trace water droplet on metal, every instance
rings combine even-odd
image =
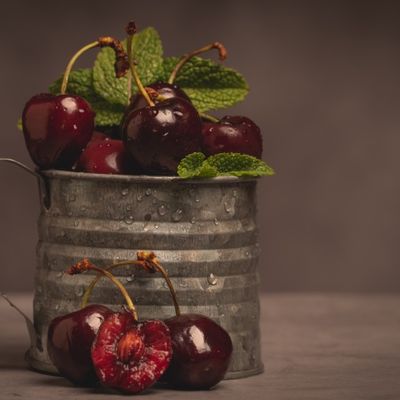
[[[80,209],[82,212],[86,211],[86,207],[85,206],[81,206]]]
[[[195,200],[196,203],[199,203],[200,201],[199,197],[198,199],[197,197]]]
[[[153,191],[149,188],[145,190],[145,194],[146,196],[150,196],[152,192]]]
[[[167,207],[163,204],[158,207],[158,212],[160,216],[163,216],[167,214]]]
[[[132,282],[134,279],[135,275],[133,274],[129,275],[131,276],[126,277],[126,281],[128,282]]]
[[[58,272],[56,275],[57,278],[62,278],[64,274],[63,272]]]
[[[147,213],[149,214],[145,214],[144,216],[144,220],[148,222],[148,220],[149,222],[152,218],[151,214]]]
[[[143,196],[141,194],[137,194],[137,196],[136,197],[138,202],[141,202],[143,200]]]
[[[77,220],[74,221],[74,225],[76,228],[79,224],[79,221]]]
[[[208,283],[213,286],[217,284],[218,280],[216,276],[212,273],[210,273],[207,278]]]
[[[233,190],[233,197],[237,197],[237,190]]]
[[[80,297],[83,296],[84,292],[84,291],[83,287],[79,286],[75,289],[75,294]]]
[[[182,219],[183,215],[181,214],[183,214],[183,210],[179,209],[177,209],[172,215],[172,219],[174,222],[178,222]]]
[[[226,201],[224,204],[224,208],[227,213],[231,213],[232,212],[232,208]]]
[[[55,309],[57,312],[60,308],[60,305],[58,304],[55,305]]]
[[[124,196],[126,196],[129,192],[129,190],[128,189],[124,189],[121,191],[121,195]]]
[[[216,225],[219,225],[219,222],[217,218],[215,216],[214,220],[214,224]]]
[[[155,229],[158,229],[159,227],[158,223],[157,225],[156,223],[154,226]]]
[[[131,205],[127,205],[126,207],[126,211],[131,211],[132,210],[132,206]]]
[[[196,222],[196,218],[194,217],[192,217],[190,221],[192,223],[190,224],[195,224]]]
[[[250,257],[250,252],[248,251],[245,252],[246,257]]]
[[[126,224],[130,225],[131,224],[135,221],[132,220],[134,219],[132,215],[129,216],[124,220]]]

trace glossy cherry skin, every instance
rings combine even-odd
[[[76,384],[85,386],[90,385],[98,381],[91,358],[91,348],[94,340],[99,328],[104,320],[112,311],[106,307],[101,305],[90,305],[80,310],[63,316],[55,318],[51,321],[48,332],[47,350],[51,360],[61,375]]]
[[[187,101],[191,103],[190,99],[183,90],[179,88],[176,84],[171,84],[164,82],[156,82],[146,86],[154,90],[161,96],[165,99],[174,98],[182,98]],[[145,98],[138,92],[132,99],[127,111],[129,112],[135,110],[142,108],[147,106],[147,102]]]
[[[242,116],[224,116],[218,123],[210,122],[203,123],[202,131],[203,139],[203,150],[206,155],[212,155],[223,152],[233,152],[247,154],[259,158],[262,156],[263,146],[262,136],[259,127],[253,121],[246,117]]]
[[[26,145],[29,153],[33,161],[39,168],[44,169],[54,168],[61,169],[69,169],[74,165],[82,151],[89,141],[92,135],[94,127],[94,118],[95,114],[88,102],[79,96],[65,95],[55,96],[51,94],[40,94],[33,97],[26,103],[22,116],[23,129]]]
[[[140,168],[146,173],[152,175],[176,175],[177,164],[188,154],[194,152],[201,151],[202,140],[201,129],[201,121],[198,113],[191,103],[181,98],[172,98],[158,103],[152,107],[148,106],[131,112],[126,115],[123,125],[123,138],[127,148]]]
[[[167,382],[175,387],[195,390],[208,389],[214,386],[223,379],[229,365],[233,348],[231,339],[228,333],[218,324],[206,316],[195,314],[182,314],[164,321],[170,330],[173,350],[173,357],[170,365],[164,377]]]
[[[90,173],[107,174],[129,174],[135,172],[135,165],[133,159],[126,149],[122,140],[111,139],[100,133],[96,133],[94,138],[89,143],[81,154],[76,167],[76,171],[81,171]]]

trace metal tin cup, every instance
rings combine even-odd
[[[95,276],[89,273],[76,276],[63,275],[63,270],[83,258],[88,258],[100,267],[121,260],[134,259],[138,250],[153,250],[167,270],[175,287],[182,312],[201,313],[219,322],[230,333],[234,346],[233,357],[226,378],[238,378],[259,373],[263,368],[260,355],[259,309],[257,264],[259,251],[257,239],[256,214],[256,179],[228,177],[191,181],[183,180],[176,177],[118,176],[58,171],[43,172],[46,185],[42,185],[42,209],[38,224],[37,269],[35,281],[34,323],[38,336],[36,347],[27,354],[27,360],[33,368],[46,372],[56,372],[48,358],[46,347],[48,325],[54,317],[71,312],[79,308],[84,289]],[[140,318],[166,318],[174,315],[174,309],[168,288],[161,276],[140,271],[132,267],[113,270],[135,300]],[[123,301],[118,291],[105,280],[101,280],[92,295],[92,302],[106,305],[116,309]]]

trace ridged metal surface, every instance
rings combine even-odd
[[[97,265],[104,266],[120,260],[134,259],[137,250],[153,250],[167,270],[175,287],[182,312],[202,313],[216,320],[230,333],[234,346],[234,352],[227,378],[237,378],[261,372],[259,320],[258,275],[257,270],[258,252],[256,218],[256,180],[230,177],[199,181],[186,181],[171,177],[110,176],[54,171],[45,172],[49,195],[49,209],[43,206],[38,225],[37,268],[34,307],[34,323],[40,338],[37,349],[26,357],[34,368],[48,372],[55,372],[46,353],[46,339],[48,324],[55,317],[78,309],[86,286],[93,278],[93,274],[70,276],[62,274],[66,268],[84,257],[90,258]],[[113,270],[126,286],[136,303],[140,318],[166,318],[175,314],[168,288],[161,277],[131,268]],[[109,282],[101,280],[93,293],[92,302],[105,304],[113,308],[122,303],[121,295]]]

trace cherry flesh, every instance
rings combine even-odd
[[[203,143],[203,150],[206,155],[212,155],[223,152],[231,152],[247,154],[259,158],[262,156],[263,144],[260,129],[253,121],[246,117],[240,116],[225,116],[218,122],[204,122],[202,127]]]
[[[82,153],[77,164],[76,170],[90,173],[107,174],[129,174],[135,172],[135,167],[133,159],[126,149],[122,140],[111,139],[101,133],[94,133],[93,137]]]
[[[187,101],[191,102],[189,98],[186,93],[175,84],[171,84],[164,82],[156,82],[147,86],[149,88],[156,92],[158,95],[164,99],[175,98],[182,98]],[[132,99],[127,111],[128,112],[142,108],[148,105],[146,101],[142,94],[138,93]],[[154,100],[157,101],[157,99]]]
[[[81,385],[90,385],[98,381],[91,358],[91,348],[96,335],[99,328],[106,316],[110,314],[111,310],[104,306],[100,305],[90,305],[82,309],[66,315],[58,317],[52,320],[49,327],[48,334],[47,348],[50,359],[61,375],[76,384]]]
[[[24,135],[28,151],[33,161],[39,168],[44,169],[54,168],[63,169],[70,169],[78,159],[81,152],[88,143],[91,138],[94,127],[94,118],[95,114],[87,101],[78,96],[66,95],[60,95],[56,96],[44,93],[34,96],[27,102],[23,111],[22,119]]]
[[[178,164],[187,154],[201,150],[202,141],[201,128],[201,121],[198,113],[191,103],[181,98],[170,98],[154,105],[131,111],[125,116],[123,127],[123,137],[127,148],[140,168],[146,173],[153,175],[175,175]]]
[[[104,386],[128,393],[138,393],[146,389],[156,382],[168,367],[172,354],[171,340],[168,328],[162,321],[156,320],[137,322],[130,312],[112,313],[105,319],[98,332],[92,348],[92,360],[100,381]]]
[[[164,377],[167,382],[176,387],[195,390],[208,389],[214,386],[223,379],[228,368],[233,348],[231,339],[228,333],[218,324],[206,316],[195,314],[181,314],[164,321],[170,330],[173,350],[173,357],[170,365]]]

